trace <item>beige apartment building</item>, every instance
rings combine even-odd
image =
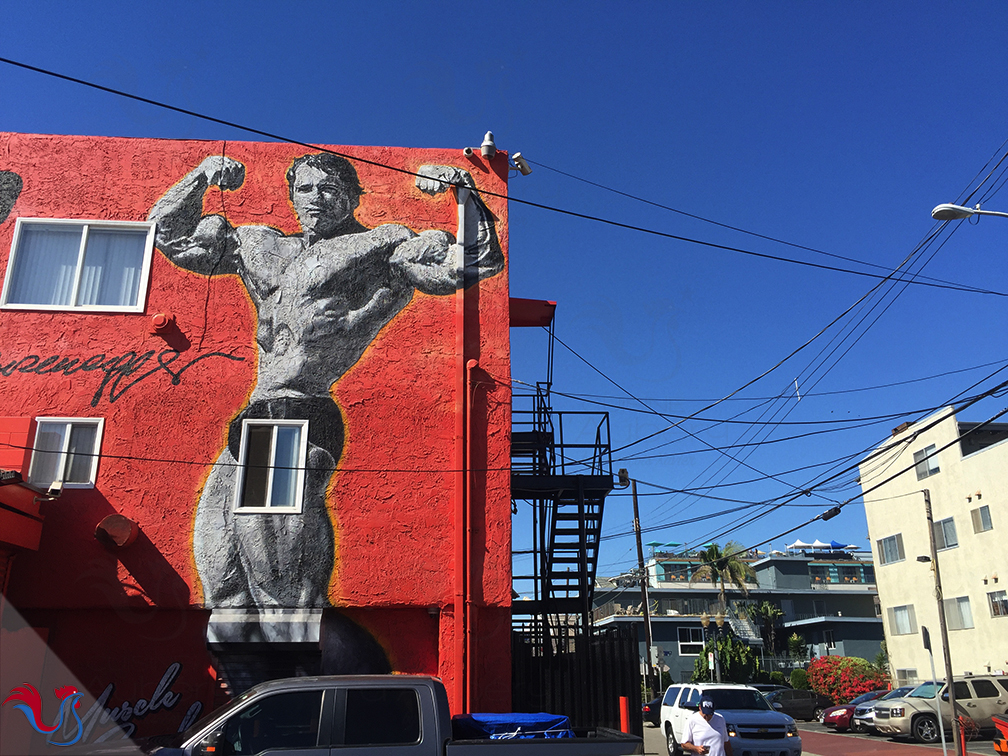
[[[944,677],[934,576],[929,562],[917,560],[930,554],[923,490],[930,492],[953,671],[955,676],[1008,670],[1008,436],[1008,423],[986,425],[957,421],[953,408],[946,408],[923,420],[897,427],[890,438],[859,465],[879,596],[891,668],[900,684],[930,678],[930,662],[923,646],[921,627],[929,628],[939,677]]]

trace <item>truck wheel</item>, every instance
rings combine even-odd
[[[666,725],[666,743],[668,756],[681,756],[682,752],[674,736],[671,725]]]
[[[914,720],[911,728],[913,736],[918,742],[929,744],[937,742],[939,738],[939,730],[937,721],[933,715],[922,715]]]

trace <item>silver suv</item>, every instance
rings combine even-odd
[[[714,702],[716,711],[725,718],[729,738],[735,756],[757,756],[764,753],[780,756],[801,756],[802,744],[794,719],[771,707],[759,691],[749,686],[732,684],[697,683],[669,686],[663,698],[661,708],[661,726],[666,739],[669,756],[679,756],[687,719],[696,712],[702,696],[710,697]]]
[[[921,743],[933,743],[939,739],[940,734],[936,712],[936,690],[945,732],[951,733],[951,712],[948,700],[947,684],[928,682],[919,686],[903,698],[880,702],[875,708],[875,727],[879,732],[894,736],[912,736]],[[992,715],[1008,712],[1008,676],[978,675],[954,679],[957,712],[971,718],[982,731],[994,728]]]

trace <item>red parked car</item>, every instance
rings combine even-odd
[[[876,699],[886,694],[888,690],[875,690],[860,695],[847,704],[830,707],[823,711],[822,722],[825,726],[833,728],[837,731],[845,731],[850,727],[855,708],[859,705]]]

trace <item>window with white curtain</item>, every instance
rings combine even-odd
[[[969,629],[974,627],[969,598],[964,596],[944,600],[944,609],[948,630],[954,630]]]
[[[301,512],[307,451],[308,420],[244,420],[243,422],[239,463],[239,475],[236,493],[235,510],[251,513]]]
[[[87,310],[94,311],[143,311],[156,225],[151,222],[130,222],[18,218],[2,294],[2,306],[12,309]]]
[[[912,604],[887,608],[892,635],[916,634],[917,628],[914,607]]]
[[[36,419],[36,431],[29,471],[28,483],[46,490],[55,482],[62,482],[66,488],[91,488],[95,482],[104,420],[100,418],[67,418],[41,417]]]

